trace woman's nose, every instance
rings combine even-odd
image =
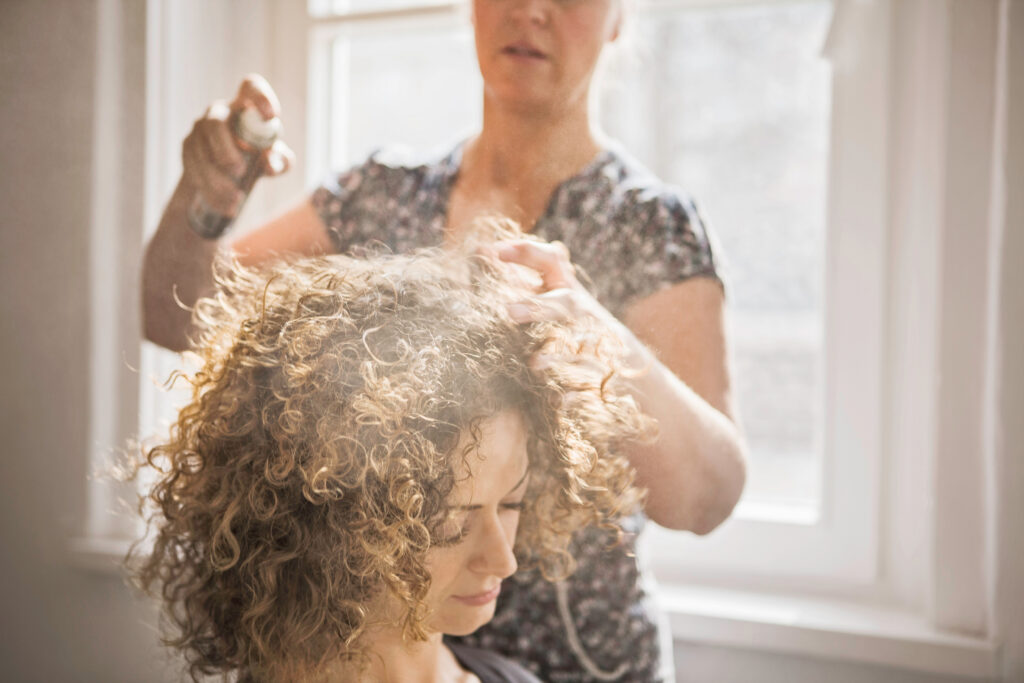
[[[518,566],[513,550],[517,525],[517,520],[504,520],[496,513],[490,515],[485,527],[479,537],[479,543],[469,567],[474,571],[499,577],[503,579],[514,574]]]
[[[549,7],[548,7],[550,0],[514,0],[515,4],[513,14],[525,22],[541,25],[545,24],[548,19]]]

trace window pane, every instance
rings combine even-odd
[[[747,501],[816,505],[820,496],[821,387],[825,211],[831,79],[828,65],[819,55],[831,13],[831,2],[815,2],[664,11],[640,17],[635,30],[636,45],[619,56],[601,103],[605,128],[663,177],[692,194],[715,229],[725,253],[729,329],[733,347],[735,388],[751,453]]]
[[[695,196],[714,227],[727,258],[728,322],[733,347],[735,388],[751,453],[747,503],[817,506],[820,498],[821,385],[824,228],[831,81],[827,63],[818,57],[831,14],[831,2],[822,0],[697,9],[655,10],[635,14],[634,40],[617,54],[603,86],[599,115],[606,130],[661,176]],[[480,84],[469,26],[409,19],[384,22],[375,30],[362,26],[336,38],[331,45],[330,167],[338,170],[357,162],[378,147],[400,142],[418,150],[443,149],[478,128],[480,117]]]
[[[465,25],[457,27],[439,27],[416,31],[354,32],[352,37],[336,38],[332,47],[332,92],[334,103],[330,120],[331,168],[344,168],[363,159],[377,147],[403,144],[420,151],[448,146],[477,130],[481,114],[481,87],[470,30]]]

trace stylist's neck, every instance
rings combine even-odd
[[[496,186],[521,184],[527,178],[535,182],[560,181],[575,174],[589,163],[601,149],[591,129],[586,95],[582,94],[577,100],[547,107],[503,103],[485,94],[483,112],[483,127],[479,136],[471,143],[466,161],[476,166],[475,172],[488,176],[488,180]]]

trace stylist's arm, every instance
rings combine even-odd
[[[190,333],[190,306],[200,297],[212,290],[212,264],[218,252],[226,246],[226,238],[206,239],[195,232],[189,224],[189,210],[198,195],[209,209],[224,216],[236,217],[245,197],[237,184],[245,169],[245,159],[229,126],[232,115],[246,108],[254,108],[267,120],[281,115],[279,101],[268,83],[261,76],[253,75],[243,81],[233,101],[215,101],[194,125],[182,146],[182,175],[163,213],[157,229],[146,249],[142,274],[142,300],[144,333],[147,339],[173,350],[187,349]],[[305,224],[301,209],[281,218],[295,224],[292,230],[284,232],[305,252],[311,253],[319,247],[319,239],[310,240],[308,235],[322,235],[322,225],[310,207]],[[279,140],[262,155],[261,175],[274,176],[286,172],[295,157],[284,141]],[[284,250],[291,245],[283,244],[253,245],[251,249]],[[246,250],[239,250],[239,256],[244,258]]]
[[[657,419],[659,426],[658,438],[651,444],[633,444],[628,455],[637,472],[638,481],[649,490],[645,507],[648,517],[664,527],[707,534],[727,518],[738,501],[745,482],[744,445],[735,418],[723,321],[723,291],[716,279],[694,277],[644,297],[627,308],[623,325],[577,281],[567,248],[559,243],[519,241],[505,243],[498,253],[501,259],[528,267],[538,272],[543,283],[535,299],[512,305],[511,313],[519,322],[567,316],[593,316],[616,331],[630,352],[632,367],[646,369],[629,381],[629,388],[644,412]]]

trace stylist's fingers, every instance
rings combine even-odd
[[[251,73],[243,80],[235,97],[231,104],[231,111],[238,111],[250,107],[255,107],[266,121],[280,115],[280,101],[267,80],[259,74]]]
[[[546,243],[527,240],[511,240],[502,242],[496,245],[499,258],[505,261],[519,264],[535,270],[542,278],[544,287],[547,291],[573,287],[577,283],[567,247],[559,242]]]
[[[265,151],[263,156],[264,168],[264,173],[269,176],[274,176],[279,175],[287,171],[294,165],[295,159],[295,154],[287,144],[281,140],[276,140],[273,144],[271,148]]]
[[[184,145],[182,157],[184,174],[188,181],[202,196],[207,206],[225,215],[234,215],[242,201],[242,194],[233,175],[210,161],[211,152],[205,141],[199,135],[198,139]]]
[[[230,107],[233,112],[252,107],[256,108],[265,120],[281,116],[281,106],[277,95],[266,79],[259,74],[251,73],[243,81]],[[276,140],[271,147],[263,153],[263,173],[268,176],[276,176],[288,171],[295,162],[295,154],[288,145],[281,140]]]
[[[209,184],[209,175],[225,175],[231,178],[238,178],[244,170],[244,159],[234,144],[227,122],[229,111],[227,103],[223,101],[213,102],[200,119],[196,120],[191,131],[184,141],[182,148],[182,157],[185,172],[189,181],[198,187]]]
[[[238,178],[245,172],[245,159],[235,143],[228,122],[230,111],[228,103],[224,101],[217,101],[210,106],[204,116],[197,124],[200,132],[201,140],[205,145],[204,151],[210,162],[229,175]]]
[[[578,300],[577,293],[573,290],[564,287],[548,291],[533,297],[509,304],[507,308],[510,316],[516,323],[524,323],[544,321],[564,321],[576,318],[582,314],[582,309]]]

